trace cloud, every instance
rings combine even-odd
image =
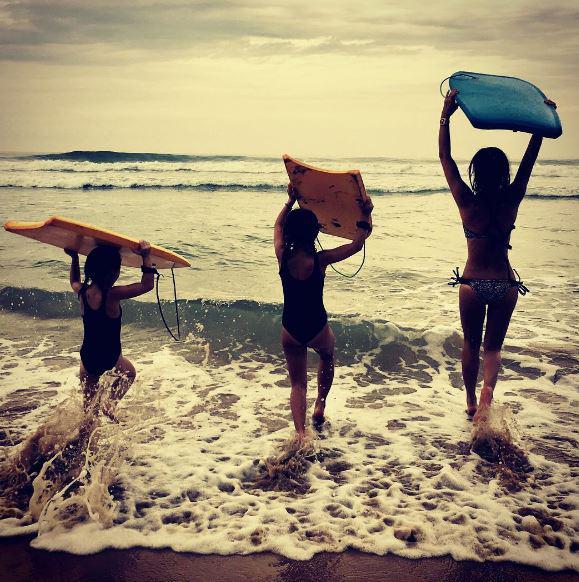
[[[526,0],[473,2],[466,4],[457,0],[436,1],[429,4],[416,0],[395,3],[382,0],[370,0],[339,2],[326,0],[282,2],[278,0],[212,1],[171,0],[159,1],[142,0],[127,2],[72,0],[0,0],[0,59],[78,63],[175,59],[181,56],[236,56],[245,58],[318,53],[334,53],[372,57],[391,52],[416,52],[426,48],[468,54],[499,55],[503,58],[554,62],[567,71],[573,64],[579,48],[576,32],[579,21],[579,5],[573,0],[558,0],[545,7],[544,2]]]

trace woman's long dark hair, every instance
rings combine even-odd
[[[116,247],[100,245],[96,247],[89,253],[85,262],[84,269],[85,279],[79,292],[79,296],[85,290],[91,282],[97,285],[102,291],[112,287],[118,275],[121,265],[121,256],[119,251]]]
[[[510,182],[510,167],[508,159],[504,152],[498,148],[494,147],[487,147],[479,150],[472,159],[469,168],[469,177],[472,189],[477,199],[492,210],[497,209],[502,203],[507,202],[506,198]]]
[[[512,228],[507,231],[501,230],[496,222],[498,209],[502,205],[508,203],[508,198],[510,182],[510,167],[508,159],[503,151],[495,147],[487,147],[479,150],[472,159],[469,168],[469,177],[472,189],[476,199],[486,206],[490,213],[490,224],[488,230],[488,239],[493,246],[501,251],[507,270],[507,277],[510,278],[510,265],[508,257],[508,249],[510,249],[509,238]]]
[[[288,215],[284,223],[283,230],[283,235],[286,252],[293,252],[299,249],[314,254],[315,252],[315,241],[319,232],[319,224],[316,216],[311,210],[298,208],[291,211]]]

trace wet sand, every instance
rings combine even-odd
[[[572,571],[550,572],[509,562],[489,562],[481,563],[469,561],[457,562],[448,557],[412,560],[391,555],[379,556],[352,551],[338,554],[320,553],[308,561],[294,561],[267,553],[244,556],[224,556],[178,553],[168,550],[133,549],[129,550],[107,550],[94,555],[78,556],[61,552],[48,552],[30,548],[31,535],[13,538],[0,539],[0,570],[3,582],[20,582],[34,580],[69,582],[101,582],[110,580],[147,582],[164,580],[179,581],[185,580],[222,581],[246,580],[269,582],[313,581],[318,582],[392,580],[398,582],[482,581],[489,582],[537,582],[541,581],[578,582],[579,574]]]

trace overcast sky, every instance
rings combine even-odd
[[[330,0],[248,0],[242,1],[150,0],[0,0],[0,151],[62,151],[74,149],[105,149],[132,151],[277,155],[286,152],[302,157],[341,156],[437,157],[436,137],[442,99],[438,90],[440,81],[458,69],[522,77],[534,83],[558,103],[565,133],[557,141],[546,140],[543,158],[579,158],[578,61],[579,53],[579,2],[575,0],[446,1]],[[513,158],[519,158],[528,138],[523,134],[474,130],[459,111],[453,124],[454,150],[458,157],[470,158],[475,148],[492,144],[502,146]]]

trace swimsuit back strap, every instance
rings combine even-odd
[[[315,269],[320,272],[321,272],[321,269],[319,259],[319,255],[317,251],[314,251],[314,256],[313,254],[314,260],[314,269]]]
[[[102,290],[102,293],[101,304],[99,307],[99,311],[103,311],[106,315],[106,310],[108,294],[108,290]]]
[[[89,303],[86,295],[88,288],[88,286],[83,286],[80,291],[79,294],[80,297],[84,308],[89,308],[87,309],[92,310]]]
[[[291,273],[287,264],[288,259],[290,254],[290,250],[286,247],[282,253],[280,264],[279,274],[282,275],[282,272],[288,272],[291,277]],[[312,272],[318,271],[321,272],[319,261],[318,252],[314,250],[313,254],[314,262],[314,268]]]
[[[89,307],[93,311],[104,311],[106,315],[106,310],[108,294],[108,290],[101,291],[101,304],[97,309],[93,309],[87,299],[86,294],[88,287],[80,290],[79,295],[82,300],[84,305]]]

